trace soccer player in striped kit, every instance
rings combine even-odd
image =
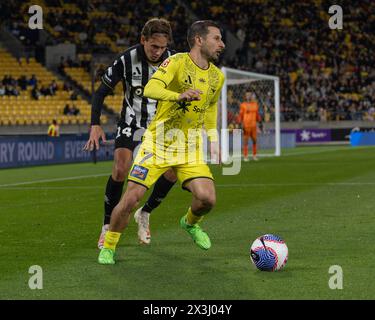
[[[140,43],[128,49],[117,58],[107,69],[102,77],[102,83],[93,97],[91,123],[90,137],[85,146],[85,150],[99,149],[99,139],[106,141],[105,134],[100,125],[100,119],[101,111],[105,97],[112,92],[117,84],[121,81],[124,92],[123,106],[120,119],[117,126],[115,141],[114,161],[112,173],[107,182],[104,200],[104,221],[98,242],[99,250],[103,247],[105,236],[108,229],[113,209],[118,203],[122,194],[125,179],[132,164],[135,148],[140,144],[143,131],[147,128],[155,114],[157,101],[143,97],[143,89],[151,77],[156,71],[161,63],[173,53],[167,49],[172,40],[172,30],[169,22],[165,19],[153,18],[146,22],[142,30]],[[152,193],[143,207],[137,210],[134,217],[138,225],[138,238],[141,243],[149,244],[151,239],[149,227],[149,215],[162,201],[176,181],[176,177],[171,169],[163,175],[156,183]]]
[[[116,247],[124,230],[128,225],[132,210],[142,198],[146,191],[168,170],[173,169],[183,189],[190,191],[192,196],[191,203],[185,215],[180,218],[180,226],[187,232],[198,247],[206,251],[212,246],[209,236],[199,225],[205,215],[209,213],[215,204],[216,198],[214,179],[209,167],[202,159],[203,146],[202,139],[191,139],[191,134],[201,136],[202,128],[208,132],[211,145],[218,153],[217,115],[218,101],[224,81],[224,75],[214,64],[224,49],[220,28],[215,22],[206,20],[193,23],[188,31],[188,42],[191,48],[190,52],[175,54],[164,61],[145,87],[145,96],[159,101],[158,109],[155,117],[152,121],[145,134],[140,149],[129,173],[127,189],[112,214],[109,230],[105,237],[104,246],[99,255],[98,260],[99,264],[114,264]],[[169,135],[171,131],[178,135],[178,139],[174,139]]]

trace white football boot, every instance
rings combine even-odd
[[[103,249],[104,247],[105,236],[107,232],[109,229],[109,224],[106,224],[102,226],[102,228],[98,242],[98,247],[99,249]]]
[[[138,238],[140,243],[149,245],[151,241],[151,237],[149,225],[149,219],[150,213],[143,211],[142,212],[142,207],[135,212],[134,217],[135,220],[138,225]]]

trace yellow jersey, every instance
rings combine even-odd
[[[224,75],[214,64],[210,63],[208,69],[202,69],[195,64],[188,53],[178,53],[165,60],[151,78],[146,86],[144,90],[144,96],[158,101],[156,114],[144,135],[144,145],[151,147],[151,141],[153,146],[152,150],[158,154],[155,150],[156,145],[160,150],[165,151],[171,146],[173,150],[187,153],[194,149],[202,149],[201,134],[195,140],[196,134],[204,129],[209,133],[209,138],[215,141],[217,138],[217,104],[224,81]],[[189,89],[196,89],[201,91],[200,100],[196,101],[177,101],[180,94]],[[160,156],[166,158],[165,154]]]
[[[50,136],[54,137],[59,136],[59,126],[52,124],[51,124],[48,129],[48,136]]]

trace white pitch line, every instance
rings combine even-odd
[[[318,186],[326,187],[329,186],[334,186],[336,187],[341,186],[345,187],[364,186],[375,186],[375,182],[339,182],[335,183],[331,182],[332,183],[258,183],[236,184],[216,184],[215,186],[218,188],[248,188],[271,187],[285,187]],[[26,187],[17,187],[13,186],[5,187],[0,186],[4,189],[9,190],[63,190],[86,189],[102,189],[102,186],[56,186]]]
[[[325,149],[313,150],[299,151],[291,153],[282,153],[280,158],[287,157],[303,155],[316,154],[329,152],[342,151],[351,151],[367,149],[374,149],[375,151],[375,147],[373,146],[350,147],[349,147],[350,146],[339,146],[341,147]],[[276,158],[274,154],[271,153],[267,154],[262,154],[260,149],[260,153],[258,155],[259,158],[271,157],[275,157]],[[243,156],[238,153],[235,154],[231,156],[236,159],[242,157]]]
[[[57,182],[62,181],[77,180],[87,178],[92,178],[106,176],[106,175],[110,175],[110,172],[107,173],[91,175],[77,176],[61,178],[49,179],[31,181],[0,185],[0,188],[27,185],[42,183]],[[301,152],[286,154],[284,154],[280,157],[291,156],[309,154],[315,154],[327,152],[346,150],[356,150],[349,148],[347,149],[343,147],[344,148],[339,148],[324,150],[316,150],[309,152]],[[247,186],[261,186],[263,185],[261,184],[251,184]],[[357,148],[363,149],[370,148],[374,148],[372,147],[358,147]],[[231,186],[235,187],[236,185],[222,185],[225,186]],[[271,186],[270,184],[266,184],[264,185]],[[247,185],[237,185],[239,186],[245,186]],[[373,183],[369,183],[370,186]],[[288,185],[283,184],[286,186]]]
[[[0,189],[5,190],[65,190],[69,189],[72,190],[76,189],[80,190],[85,189],[89,190],[94,189],[101,189],[104,187],[102,186],[62,186],[58,187],[54,186],[52,187],[48,186],[32,187],[25,186],[25,187],[20,186],[18,187],[3,187]]]
[[[237,187],[282,187],[307,186],[370,186],[374,185],[375,187],[375,182],[340,182],[334,183],[336,182],[329,182],[325,183],[321,182],[323,183],[258,183],[236,184],[216,184],[216,187],[222,187],[226,188]]]
[[[338,148],[323,150],[322,149],[320,150],[302,151],[293,153],[284,154],[281,156],[296,156],[301,155],[316,154],[329,152],[340,151],[353,151],[354,149],[347,148],[343,147],[344,148]]]
[[[0,188],[9,187],[13,187],[18,186],[35,184],[42,183],[56,182],[63,181],[76,180],[88,178],[92,178],[105,176],[109,176],[110,174],[110,172],[106,173],[100,174],[90,175],[77,176],[60,178],[50,179],[39,180],[23,182],[8,184],[6,184],[0,185]]]

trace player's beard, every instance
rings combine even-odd
[[[203,56],[207,59],[208,62],[217,62],[218,60],[218,55],[217,57],[216,52],[212,53],[210,51],[207,47],[208,46],[202,46],[201,52]]]

